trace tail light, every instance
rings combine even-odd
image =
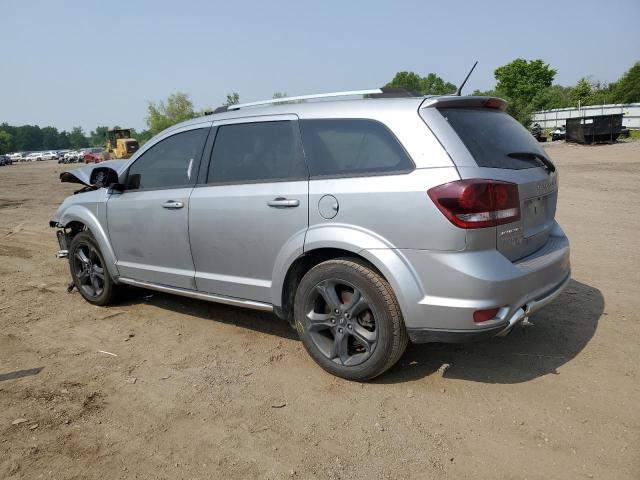
[[[516,184],[501,181],[481,179],[472,179],[470,180],[460,180],[434,187],[428,190],[428,195],[443,214],[455,225],[464,229],[469,229],[489,227],[510,223],[520,220],[520,206],[518,188]]]

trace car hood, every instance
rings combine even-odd
[[[89,186],[90,184],[90,178],[92,171],[96,168],[108,167],[114,169],[119,175],[122,173],[127,162],[120,160],[110,160],[95,164],[89,165],[61,173],[60,178],[61,182],[76,183],[83,184]]]

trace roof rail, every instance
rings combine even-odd
[[[382,88],[375,89],[352,91],[335,92],[318,94],[307,95],[291,97],[277,98],[266,100],[241,104],[229,105],[225,109],[229,111],[238,110],[244,108],[265,105],[273,104],[296,101],[302,101],[311,99],[315,99],[350,96],[361,96],[379,94],[384,93]]]

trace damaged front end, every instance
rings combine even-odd
[[[58,209],[54,217],[49,223],[49,227],[58,229],[56,233],[60,250],[56,253],[56,258],[67,258],[69,254],[69,247],[73,237],[87,228],[80,217],[80,221],[63,221],[65,215],[69,208],[84,203],[85,196],[75,198],[77,194],[96,191],[102,188],[112,186],[118,182],[118,177],[128,163],[121,160],[113,160],[82,167],[60,173],[60,181],[64,183],[76,183],[84,186],[79,190],[74,191],[74,195],[67,198]]]
[[[60,181],[64,183],[76,183],[84,186],[79,190],[73,192],[76,194],[91,191],[104,186],[102,181],[104,176],[101,172],[105,172],[112,169],[118,176],[122,173],[127,162],[120,160],[111,160],[96,164],[89,165],[68,171],[60,173]]]
[[[74,236],[84,229],[84,226],[78,223],[72,223],[69,227],[65,227],[57,222],[53,220],[48,223],[51,228],[58,228],[56,234],[59,246],[59,250],[56,254],[56,258],[68,258],[69,246]]]

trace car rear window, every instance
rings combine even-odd
[[[486,108],[440,108],[439,110],[465,145],[480,167],[511,169],[525,169],[543,166],[543,163],[536,159],[514,158],[507,155],[519,152],[537,153],[546,157],[546,154],[532,135],[517,121],[502,110]]]
[[[304,120],[300,122],[305,155],[311,176],[324,176],[363,175],[407,172],[414,168],[413,163],[390,130],[378,121],[363,119],[323,119],[321,120]]]

